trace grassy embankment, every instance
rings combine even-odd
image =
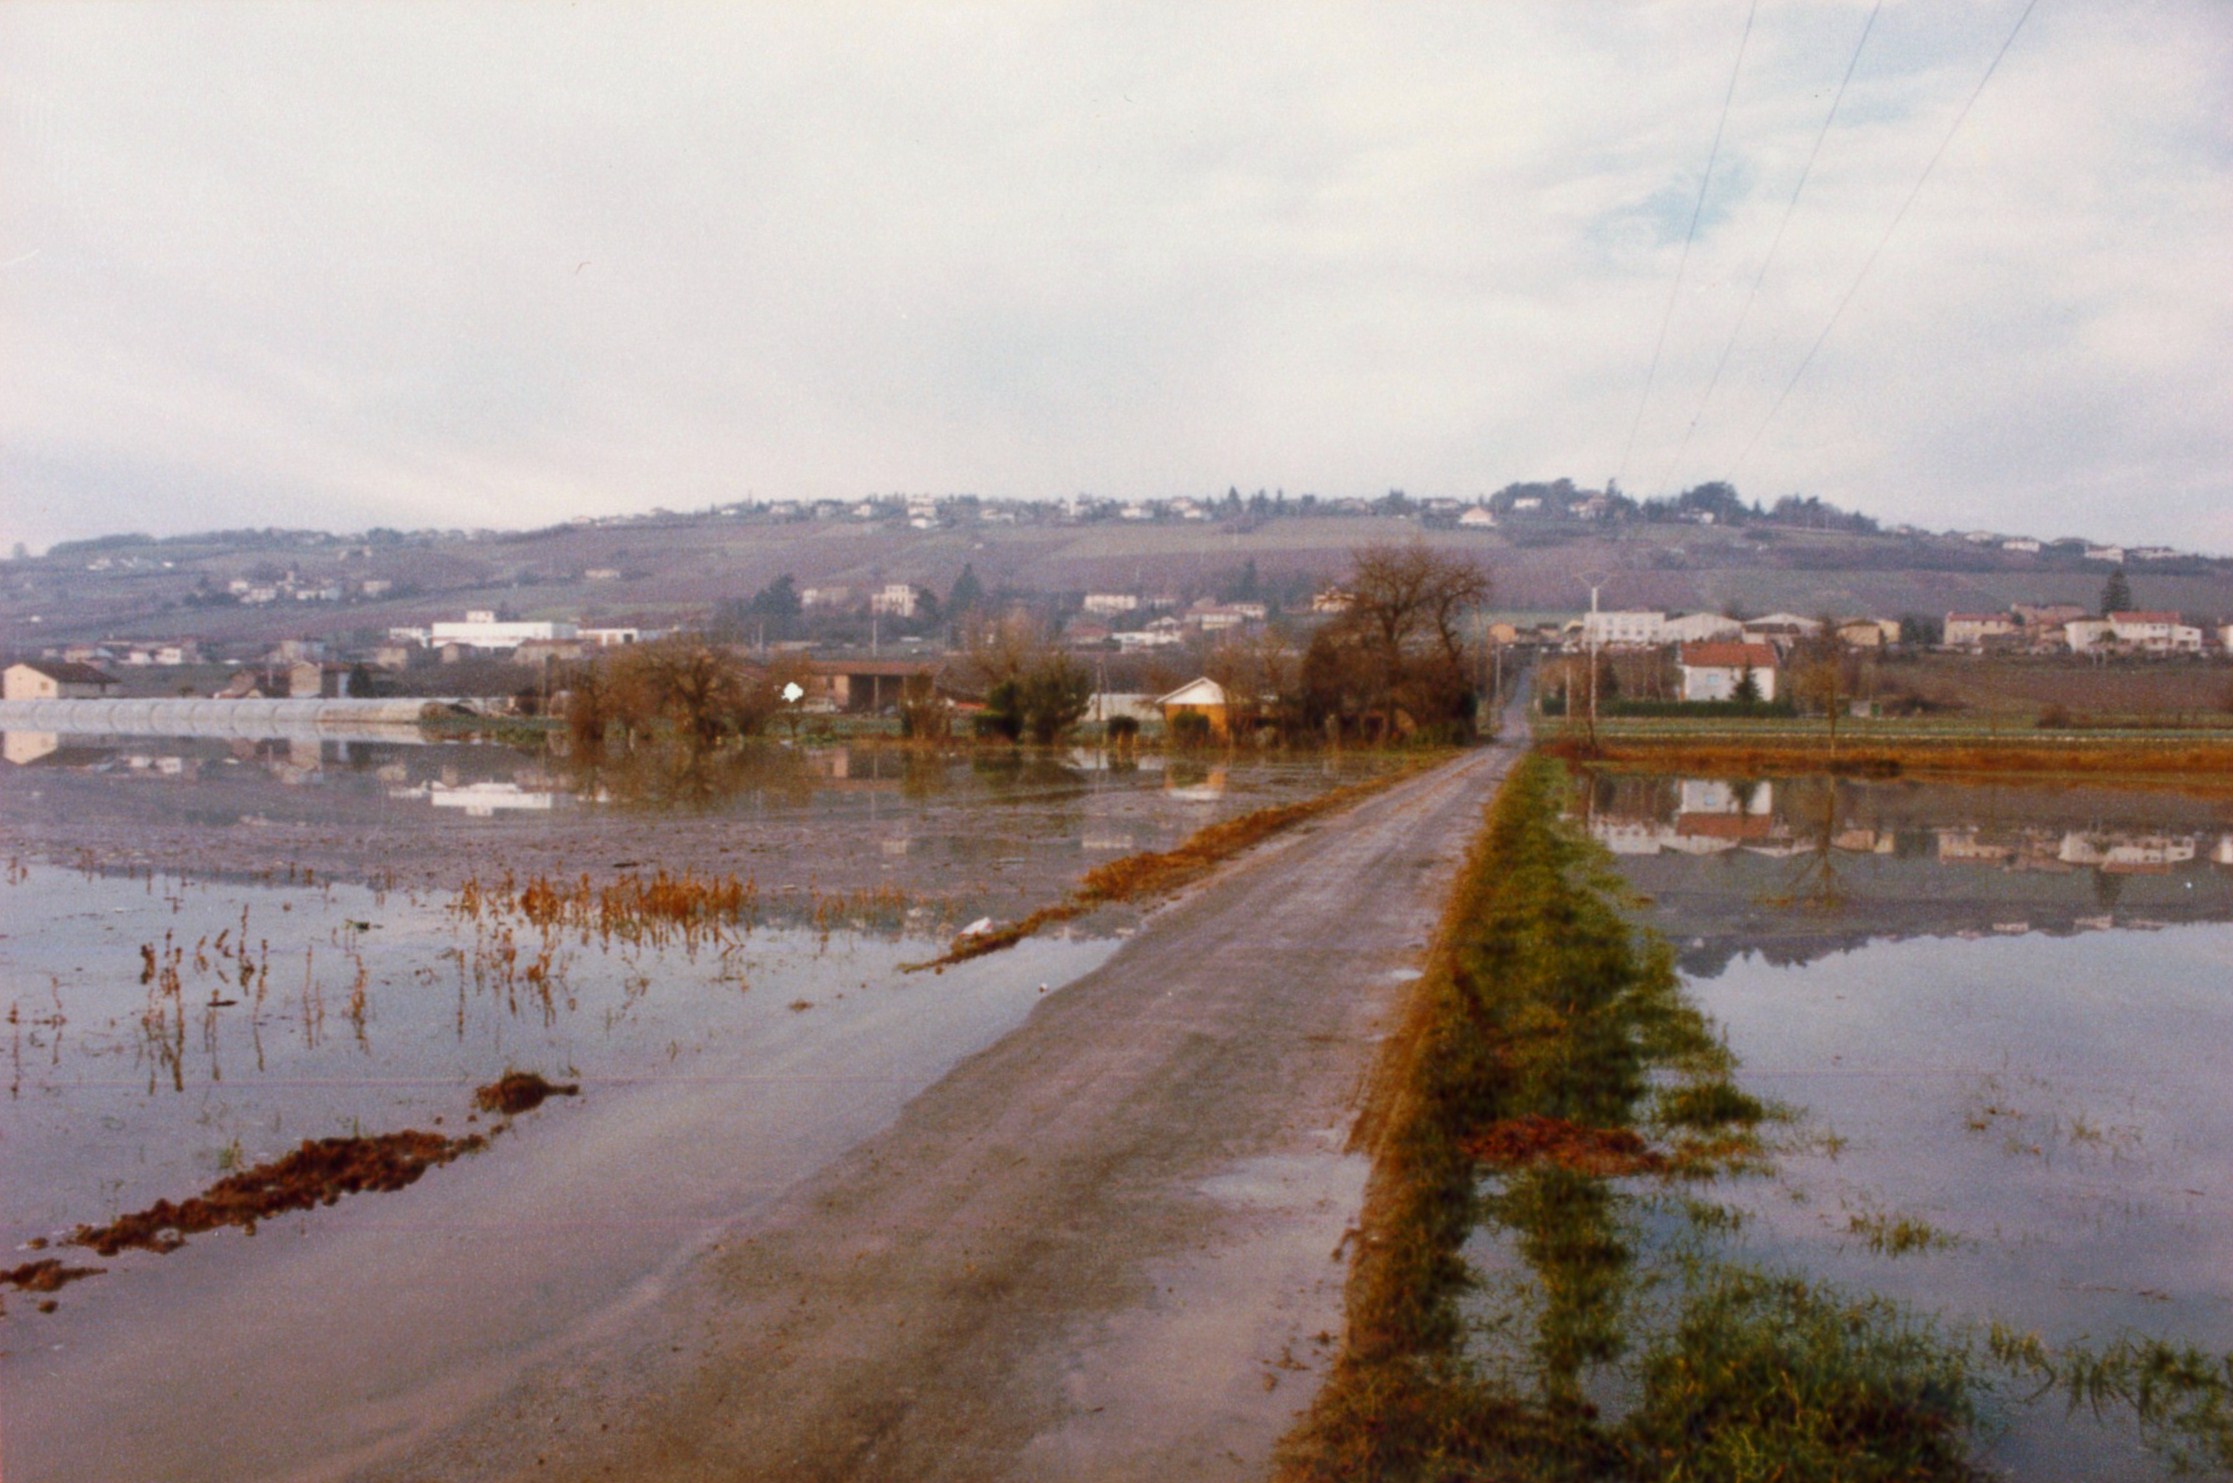
[[[1763,776],[1829,772],[1969,778],[2021,775],[2044,779],[2170,781],[2185,787],[2233,787],[2233,731],[2135,727],[2119,730],[2010,728],[1974,720],[1880,719],[1840,721],[1835,738],[1821,719],[1766,721],[1695,721],[1656,719],[1600,719],[1595,749],[1588,748],[1582,724],[1549,722],[1539,736],[1547,748],[1611,770],[1652,771],[1685,770],[1711,775]]]
[[[2000,1381],[2127,1409],[2176,1455],[2233,1462],[2233,1361],[2138,1340],[2090,1354],[2050,1353],[2033,1336],[1953,1334],[1888,1302],[1720,1257],[1716,1241],[1743,1217],[1708,1197],[1713,1179],[1771,1159],[1760,1130],[1775,1114],[1736,1086],[1732,1059],[1682,993],[1665,946],[1634,931],[1620,915],[1606,856],[1560,819],[1561,769],[1537,756],[1508,781],[1462,874],[1401,1034],[1391,1040],[1366,1133],[1376,1160],[1350,1282],[1346,1345],[1315,1404],[1282,1452],[1288,1483],[1481,1479],[1969,1479],[1969,1432]],[[1464,1250],[1483,1239],[1504,1254],[1505,1275],[1484,1286]],[[1599,1411],[1606,1375],[1628,1399],[1617,1417]]]
[[[1162,896],[1204,876],[1219,865],[1268,838],[1306,822],[1346,808],[1447,757],[1447,753],[1423,753],[1402,767],[1292,803],[1269,806],[1203,827],[1169,851],[1136,853],[1108,862],[1087,873],[1064,899],[1011,922],[954,939],[947,952],[935,959],[906,966],[907,970],[939,969],[1014,946],[1045,927],[1082,916],[1102,906]]]

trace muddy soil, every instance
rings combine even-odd
[[[480,1134],[454,1138],[431,1132],[413,1130],[385,1134],[305,1140],[290,1154],[222,1178],[203,1193],[180,1202],[164,1200],[99,1226],[80,1226],[69,1242],[111,1257],[130,1247],[163,1254],[183,1246],[188,1236],[236,1226],[253,1234],[259,1222],[286,1213],[332,1204],[345,1194],[400,1190],[417,1181],[426,1171],[487,1146]]]
[[[1252,853],[1158,914],[1106,965],[1047,998],[1025,1024],[912,1102],[896,1122],[701,1251],[644,1304],[614,1318],[465,1418],[346,1470],[370,1478],[1238,1478],[1264,1475],[1274,1443],[1309,1399],[1341,1318],[1342,1246],[1363,1192],[1363,1156],[1344,1151],[1372,1057],[1430,935],[1449,880],[1511,753],[1478,751]]]

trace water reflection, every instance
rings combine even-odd
[[[1758,780],[1660,776],[1592,777],[1581,784],[1576,809],[1650,903],[1651,921],[1681,947],[1685,969],[1713,973],[1735,952],[1758,951],[1774,961],[1799,962],[1880,938],[2074,932],[2233,919],[2233,809],[2223,801],[2093,787],[1987,786],[1813,777]]]

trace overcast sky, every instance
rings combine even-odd
[[[739,498],[902,491],[1143,498],[1217,489],[1479,495],[1513,480],[1567,476],[1644,495],[1727,477],[1750,497],[1805,491],[1893,520],[2233,550],[2233,4],[2041,0],[1781,412],[1763,423],[2024,10],[2025,0],[1886,0],[1715,391],[1705,395],[1871,11],[1867,0],[1759,4],[1671,319],[1666,312],[1748,16],[1747,0],[1655,4],[998,5],[110,4],[8,1],[0,32],[0,542],[229,526],[500,526]]]

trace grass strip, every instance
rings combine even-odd
[[[1210,873],[1221,864],[1266,839],[1311,820],[1348,808],[1445,759],[1438,755],[1292,803],[1269,806],[1203,827],[1169,851],[1134,853],[1106,863],[1087,873],[1064,899],[1010,923],[957,937],[939,958],[903,966],[904,971],[936,970],[1009,948],[1048,926],[1082,916],[1100,907],[1167,894]]]
[[[1562,818],[1563,769],[1539,754],[1514,771],[1496,800],[1454,890],[1426,973],[1386,1054],[1364,1134],[1376,1158],[1349,1286],[1346,1345],[1310,1411],[1281,1450],[1285,1480],[1827,1478],[1963,1479],[1971,1405],[1964,1354],[1894,1306],[1789,1278],[1699,1262],[1660,1332],[1638,1346],[1633,1199],[1615,1180],[1699,1181],[1762,1156],[1755,1127],[1770,1111],[1731,1084],[1734,1062],[1681,991],[1667,948],[1626,922],[1608,857]],[[1521,1375],[1492,1369],[1468,1351],[1463,1296],[1474,1281],[1462,1248],[1480,1224],[1497,1226],[1530,1270]],[[1584,1379],[1633,1349],[1637,1402],[1617,1421],[1599,1417]]]

